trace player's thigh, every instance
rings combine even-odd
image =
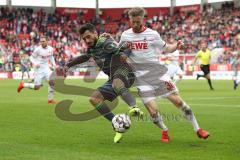
[[[150,104],[151,101],[155,101],[156,97],[156,93],[154,87],[150,85],[143,84],[141,85],[137,85],[138,93],[143,103],[146,107],[148,107],[148,105],[146,106],[146,104]]]
[[[34,82],[35,86],[41,86],[42,84],[43,79],[44,81],[45,75],[46,74],[39,72],[35,72]]]
[[[104,99],[105,100],[112,101],[118,96],[114,90],[112,86],[112,82],[111,81],[107,81],[106,83],[97,89],[102,95]]]
[[[165,98],[171,94],[174,93],[178,93],[178,89],[171,79],[166,73],[165,75],[161,77],[158,83],[158,88],[156,90],[156,95],[161,97]]]
[[[53,83],[56,76],[54,72],[50,70],[46,70],[44,73],[46,75],[44,75],[46,80],[49,82]]]
[[[177,71],[177,67],[175,65],[171,64],[170,64],[167,66],[168,68],[167,74],[171,77],[175,77],[173,76],[175,75]]]
[[[201,65],[200,67],[206,77],[210,72],[210,66],[208,65]]]
[[[177,66],[176,74],[180,76],[183,76],[183,70],[179,67],[181,66]]]
[[[128,70],[127,69],[127,68],[120,67],[120,68],[116,70],[113,74],[112,78],[112,82],[114,87],[117,86],[123,86],[123,85],[128,88],[130,88],[133,84],[135,80],[135,78],[134,73]]]

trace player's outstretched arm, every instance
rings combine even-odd
[[[77,57],[76,57],[68,61],[66,64],[67,67],[70,68],[74,66],[85,62],[89,60],[91,56],[89,55],[82,55]]]
[[[171,53],[177,50],[177,49],[181,49],[184,48],[184,44],[180,39],[179,41],[173,44],[166,44],[164,51],[167,53]]]
[[[68,69],[74,66],[85,62],[89,60],[91,56],[89,55],[82,55],[77,57],[76,57],[68,61],[65,65],[63,69],[64,75],[65,78],[67,75]]]

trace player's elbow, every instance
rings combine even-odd
[[[175,51],[176,51],[177,47],[174,46],[169,44],[166,44],[164,51],[167,53],[171,53]]]

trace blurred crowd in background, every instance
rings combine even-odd
[[[84,18],[84,13],[79,13],[77,19],[72,19],[68,16],[57,13],[51,14],[46,13],[43,9],[35,12],[31,9],[9,8],[0,8],[0,70],[13,71],[20,62],[20,55],[24,54],[31,55],[34,49],[38,44],[41,35],[45,35],[49,37],[49,44],[55,48],[55,59],[59,67],[62,67],[69,58],[80,54],[86,52],[87,47],[81,40],[78,33],[78,28],[83,24],[87,22]],[[229,64],[233,55],[240,53],[240,8],[234,8],[233,3],[227,3],[222,5],[222,8],[218,10],[214,9],[209,5],[204,6],[204,11],[200,14],[195,12],[181,13],[176,13],[172,16],[162,14],[151,17],[146,17],[146,25],[151,28],[158,31],[163,39],[168,42],[171,39],[182,39],[186,45],[186,48],[179,53],[184,54],[196,54],[199,49],[199,42],[207,42],[209,49],[220,48],[224,48],[224,53],[218,57],[218,63],[223,64]],[[101,17],[93,17],[90,22],[96,25],[100,33],[106,32],[110,32],[118,42],[123,31],[129,28],[127,9],[119,19],[112,19],[110,16],[105,19],[101,19]],[[112,25],[108,25],[110,22]]]

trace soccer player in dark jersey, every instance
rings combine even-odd
[[[111,121],[114,116],[114,114],[110,111],[108,107],[104,102],[105,100],[112,101],[118,96],[120,96],[127,103],[129,107],[129,111],[130,115],[135,114],[142,116],[143,112],[136,106],[136,100],[129,91],[128,88],[130,88],[134,82],[135,78],[131,68],[129,64],[124,61],[124,56],[120,53],[128,54],[129,50],[125,48],[119,48],[117,44],[112,38],[107,38],[103,36],[99,36],[96,29],[94,25],[88,23],[83,25],[82,25],[79,31],[81,37],[88,46],[87,54],[77,57],[69,61],[66,65],[65,69],[66,71],[71,67],[82,63],[88,61],[92,57],[103,72],[109,76],[109,80],[102,86],[92,93],[90,100],[90,102],[107,120]],[[114,139],[115,143],[119,142],[123,134],[116,132]]]

